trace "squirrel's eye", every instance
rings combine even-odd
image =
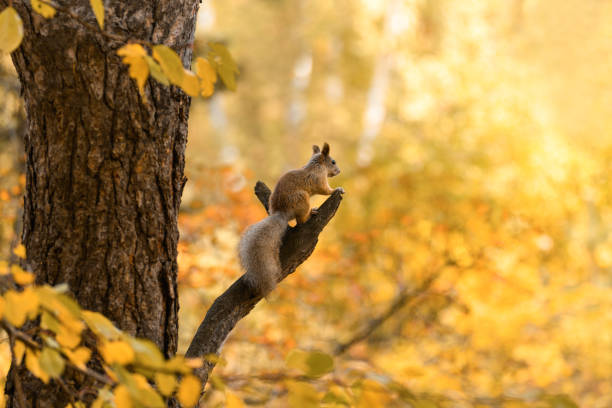
[[[331,163],[334,165],[336,164],[336,161],[334,160],[333,159]]]

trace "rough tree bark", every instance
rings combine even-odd
[[[27,114],[26,151],[26,183],[23,240],[38,283],[56,284],[65,282],[82,307],[103,313],[125,332],[153,340],[167,356],[174,355],[177,345],[177,215],[185,179],[183,172],[190,98],[177,88],[161,86],[150,80],[146,90],[148,103],[142,99],[115,51],[126,42],[117,39],[135,39],[167,45],[178,51],[187,67],[190,59],[199,0],[177,0],[105,1],[105,29],[106,35],[95,29],[97,25],[89,0],[55,1],[74,15],[60,11],[54,18],[46,20],[31,10],[30,1],[12,0],[24,23],[25,37],[21,46],[11,55],[20,79]],[[25,367],[13,368],[10,375],[19,375],[29,406],[46,407],[66,406],[68,394],[53,381],[47,386],[26,372]],[[85,379],[75,374],[67,379],[66,386],[77,393],[84,390]],[[9,406],[15,406],[12,383],[10,377],[7,383]],[[7,6],[8,0],[0,0],[0,8]]]
[[[176,353],[178,300],[176,291],[178,227],[177,217],[184,182],[184,155],[190,99],[180,90],[149,81],[144,101],[115,51],[130,39],[168,45],[180,53],[185,66],[189,63],[199,0],[181,0],[105,1],[105,33],[99,31],[88,0],[58,1],[60,13],[48,21],[32,11],[29,0],[13,0],[12,4],[23,19],[25,36],[21,46],[11,55],[20,79],[27,115],[27,129],[24,143],[26,155],[26,187],[22,236],[37,283],[66,284],[82,307],[102,313],[128,334],[152,339],[168,357]],[[259,301],[239,279],[212,306],[189,348],[188,356],[202,356],[219,352],[220,346],[234,326]],[[12,366],[7,383],[8,407],[19,406],[13,381],[18,375],[28,407],[63,407],[70,402],[70,394],[94,395],[92,380],[69,370],[61,380],[43,384],[22,366]],[[334,193],[321,207],[318,215],[299,228],[290,228],[283,241],[281,255],[283,278],[294,271],[314,250],[318,235],[333,216],[341,200],[340,193]],[[270,191],[260,183],[256,193],[266,206]],[[205,383],[213,364],[208,364],[198,372]],[[0,0],[0,8],[7,6],[8,0]]]

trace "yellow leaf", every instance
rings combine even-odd
[[[118,341],[114,341],[104,342],[100,348],[100,352],[106,363],[110,365],[110,364],[117,363],[123,365],[129,364],[134,361],[134,351],[132,347],[125,341],[120,340]]]
[[[129,62],[129,75],[136,80],[139,90],[140,94],[143,95],[144,93],[144,85],[148,77],[149,73],[149,67],[144,58],[137,58],[139,59],[134,59]]]
[[[217,82],[217,76],[216,72],[208,60],[201,57],[197,57],[195,65],[196,71],[197,76],[201,78],[201,79],[205,79],[213,83]]]
[[[0,276],[9,274],[10,272],[9,267],[8,269],[8,264],[6,261],[0,260]]]
[[[80,334],[84,326],[80,318],[80,308],[71,298],[46,285],[35,288],[41,305],[44,310],[42,314],[42,319],[41,323],[44,328],[51,330],[56,334],[56,339],[61,346],[72,348],[76,347],[80,342]]]
[[[22,326],[27,317],[32,318],[37,315],[39,302],[36,293],[29,287],[22,292],[18,292],[11,290],[7,291],[5,295],[5,309],[3,314],[5,319],[11,324],[17,327]]]
[[[147,53],[141,45],[137,44],[128,44],[118,49],[117,54],[123,57],[122,62],[129,65],[129,76],[136,80],[140,94],[144,96],[144,85],[149,75],[149,65],[146,60]]]
[[[217,80],[217,76],[216,72],[211,65],[208,60],[198,57],[196,60],[195,66],[197,75],[201,78],[200,84],[202,96],[207,97],[213,94],[214,88],[214,84]]]
[[[34,11],[35,11],[42,16],[46,18],[53,18],[56,13],[56,9],[51,6],[39,0],[31,0],[31,4]]]
[[[196,377],[192,375],[188,375],[182,379],[178,391],[177,396],[179,400],[182,405],[190,407],[194,406],[198,403],[200,396],[201,388],[201,384],[200,380]]]
[[[23,259],[27,258],[26,257],[26,249],[24,245],[23,244],[19,244],[13,251],[14,254]]]
[[[143,57],[147,55],[146,50],[139,44],[129,43],[117,50],[117,55],[124,57]]]
[[[141,389],[149,389],[151,388],[147,380],[143,375],[136,373],[132,375],[132,379],[133,379],[137,387]]]
[[[23,38],[24,33],[22,20],[13,7],[6,7],[0,14],[0,51],[10,53],[14,51],[20,44]]]
[[[56,334],[56,340],[61,346],[66,347],[72,349],[80,344],[81,340],[80,332],[76,332],[68,328],[63,325],[60,325],[58,330]]]
[[[103,30],[104,28],[104,8],[103,1],[101,0],[90,0],[90,3],[93,10],[95,16],[101,29]]]
[[[225,407],[228,408],[244,408],[245,406],[243,401],[237,396],[226,389],[225,395],[226,397],[226,403]]]
[[[317,391],[312,385],[302,382],[292,381],[287,383],[287,386],[289,393],[288,399],[290,407],[301,408],[316,407],[320,407],[320,399]]]
[[[73,364],[80,368],[85,368],[86,363],[88,362],[91,356],[91,350],[85,347],[80,347],[73,351],[66,349],[63,350],[64,353]]]
[[[389,391],[381,384],[368,378],[361,383],[361,390],[362,390],[357,407],[362,408],[375,408],[379,407],[384,408],[390,400]]]
[[[602,268],[609,268],[612,264],[612,245],[608,242],[598,245],[595,249],[594,253],[594,257],[597,264],[599,266]]]
[[[157,45],[153,47],[153,57],[160,65],[164,73],[173,84],[180,86],[182,85],[185,70],[179,56],[170,48],[164,45]]]
[[[118,385],[114,390],[113,395],[114,393],[114,401],[116,408],[130,408],[133,406],[131,398],[128,389],[123,385]]]
[[[13,350],[14,355],[16,360],[18,364],[20,364],[24,354],[25,354],[26,348],[25,344],[22,342],[16,339],[15,344]]]
[[[39,358],[39,353],[28,349],[26,351],[26,366],[29,371],[44,382],[45,384],[49,382],[50,376],[40,367]]]
[[[109,406],[104,404],[106,404],[106,400],[102,394],[98,394],[98,396],[94,402],[92,403],[91,408],[103,408]]]
[[[69,403],[64,407],[67,408],[86,408],[86,405],[81,401],[77,401],[76,403],[72,404],[73,403]]]
[[[47,347],[45,347],[40,354],[39,359],[39,366],[52,378],[57,378],[64,372],[65,362],[61,355],[55,350]]]
[[[173,392],[176,386],[177,382],[176,377],[173,375],[159,372],[155,374],[155,381],[161,394],[165,396],[170,396]]]
[[[12,265],[11,271],[14,281],[18,284],[23,286],[32,283],[35,279],[34,274],[25,271],[16,265]]]
[[[196,369],[202,367],[203,363],[202,359],[200,358],[186,358],[185,361],[186,366],[191,368]]]
[[[165,369],[173,371],[183,374],[187,374],[193,370],[190,369],[194,368],[188,365],[188,360],[182,356],[176,355],[169,360],[165,362]],[[199,358],[198,360],[202,361]]]
[[[200,89],[200,82],[195,74],[188,70],[184,70],[183,80],[181,86],[182,89],[190,96],[194,97],[198,96]]]

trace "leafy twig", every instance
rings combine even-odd
[[[14,337],[20,340],[30,347],[39,350],[43,347],[39,344],[28,335],[24,332],[19,330],[13,326],[5,322],[1,326],[10,334],[12,333]],[[80,367],[68,360],[65,362],[70,366],[78,370],[94,379],[107,385],[115,385],[115,382],[109,378],[98,373],[86,367]]]

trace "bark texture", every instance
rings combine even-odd
[[[253,293],[250,287],[244,280],[244,275],[231,285],[222,295],[217,298],[206,314],[193,339],[185,355],[190,358],[205,357],[205,364],[197,372],[204,385],[215,365],[214,361],[206,361],[206,355],[218,355],[223,344],[231,331],[240,320],[247,315],[263,297]],[[311,255],[318,241],[318,237],[321,232],[335,214],[342,199],[342,194],[336,190],[319,208],[318,214],[312,216],[306,223],[293,227],[288,227],[280,248],[280,257],[282,272],[279,282],[286,278],[291,273]],[[268,212],[269,199],[271,191],[263,182],[258,182],[255,187],[255,193]]]
[[[29,1],[12,0],[24,23],[25,38],[20,48],[13,53],[12,58],[20,78],[27,116],[27,129],[25,138],[26,174],[23,239],[37,283],[57,284],[65,282],[82,307],[102,313],[128,333],[153,340],[167,356],[174,355],[177,345],[177,216],[185,180],[183,171],[190,98],[177,88],[162,86],[149,79],[145,102],[115,51],[124,44],[117,36],[168,45],[180,53],[186,67],[191,59],[191,49],[199,0],[105,0],[105,30],[111,37],[91,28],[97,25],[89,0],[61,1],[57,2],[80,18],[81,22],[62,11],[48,21],[32,11]],[[19,375],[29,406],[46,407],[65,406],[69,401],[65,389],[52,382],[46,386],[22,369],[12,370],[12,375]],[[71,391],[82,391],[83,381],[74,375],[66,384]],[[7,5],[7,0],[0,0],[0,9]],[[10,378],[6,390],[13,393]],[[13,398],[8,406],[16,406]]]

